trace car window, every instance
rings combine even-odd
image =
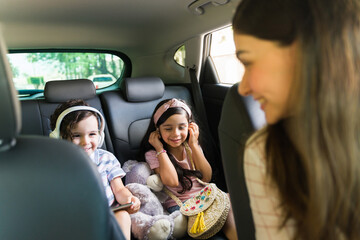
[[[174,59],[176,63],[183,67],[185,67],[185,62],[186,52],[185,45],[182,45],[182,46],[178,48],[174,55]]]
[[[236,57],[235,51],[235,47],[233,37],[233,31],[231,26],[211,33],[210,56],[214,62],[220,83],[229,84],[233,84],[241,81],[242,77],[244,73],[244,68],[243,66]]]
[[[56,80],[85,79],[89,79],[93,81],[96,89],[99,89],[107,87],[115,83],[121,77],[124,70],[124,62],[119,56],[108,53],[74,52],[32,52],[30,53],[9,53],[8,57],[13,74],[13,80],[16,88],[20,93],[42,92],[46,82]]]

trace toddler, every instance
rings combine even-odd
[[[125,204],[133,201],[133,205],[125,210],[121,210],[114,212],[116,218],[126,238],[130,240],[131,222],[129,214],[137,212],[140,207],[140,202],[138,198],[134,196],[123,184],[121,178],[125,176],[125,172],[121,168],[119,162],[113,154],[103,149],[98,149],[102,144],[104,140],[104,130],[105,124],[104,119],[100,112],[96,109],[91,107],[82,100],[78,99],[68,101],[59,106],[51,116],[51,128],[55,130],[50,133],[50,137],[66,139],[81,147],[89,156],[96,165],[103,182],[109,206],[113,206],[117,204]]]

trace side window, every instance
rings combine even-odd
[[[185,67],[185,58],[186,56],[185,45],[182,45],[182,46],[178,48],[174,55],[174,59],[176,63],[183,67]]]
[[[244,73],[244,68],[243,66],[236,57],[235,51],[235,47],[233,37],[233,31],[231,26],[211,33],[211,37],[210,56],[214,62],[215,66],[220,82],[224,84],[233,84],[241,81],[242,77]]]
[[[46,82],[54,80],[61,80],[78,79],[83,78],[92,80],[96,88],[99,89],[107,87],[113,84],[122,76],[124,69],[124,61],[116,55],[107,53],[67,52],[32,52],[28,53],[9,53],[8,58],[12,69],[15,88],[19,91],[19,93],[25,92],[30,96],[32,91],[35,93],[42,92]]]

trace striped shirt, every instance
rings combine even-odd
[[[113,154],[105,150],[101,149],[96,149],[92,155],[90,157],[93,162],[97,165],[98,172],[100,173],[101,177],[105,190],[106,195],[108,200],[108,205],[111,206],[114,202],[114,195],[111,188],[110,183],[114,178],[119,177],[123,178],[126,174],[121,167],[119,162]]]
[[[244,169],[247,188],[249,193],[250,203],[256,231],[256,239],[267,240],[284,240],[293,239],[296,228],[294,220],[288,220],[284,227],[280,228],[284,215],[283,210],[280,206],[280,201],[277,188],[266,173],[265,146],[265,135],[257,136],[260,134],[256,134],[248,140],[245,151],[244,160]]]

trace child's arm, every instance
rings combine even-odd
[[[133,202],[133,205],[127,209],[126,209],[130,214],[134,213],[138,211],[140,207],[140,201],[137,197],[133,196],[131,192],[124,186],[122,181],[120,177],[116,177],[110,182],[111,188],[114,194],[116,201],[120,204],[125,204],[131,202]]]
[[[174,166],[169,158],[167,153],[165,152],[163,153],[162,153],[157,156],[159,163],[159,167],[154,169],[155,172],[160,175],[161,180],[164,185],[171,187],[175,187],[179,185],[177,172],[176,171]],[[158,153],[162,151],[163,150],[163,146],[159,139],[160,135],[157,131],[155,131],[150,134],[149,141],[149,143],[153,146]]]
[[[199,128],[197,124],[193,122],[189,124],[189,140],[188,142],[190,147],[192,151],[192,158],[195,165],[195,168],[201,172],[203,176],[202,180],[205,182],[209,182],[211,180],[212,174],[212,169],[209,163],[205,157],[201,148],[199,144],[198,143],[199,132]]]

